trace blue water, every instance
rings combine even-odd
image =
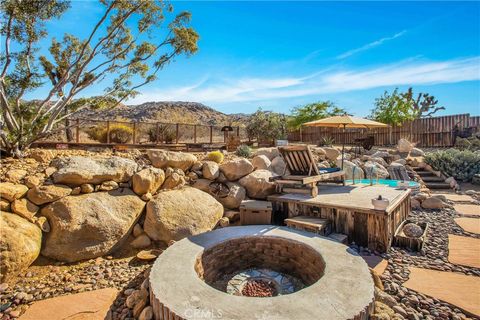
[[[374,179],[372,182],[374,184],[386,185],[392,187],[397,187],[397,184],[399,180],[379,179],[379,180]],[[370,179],[358,179],[360,180],[355,179],[355,184],[370,184]],[[416,188],[420,187],[418,183],[414,181],[410,181],[408,186],[412,188]],[[353,184],[353,180],[345,180],[346,185],[350,185]]]

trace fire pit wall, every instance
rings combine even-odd
[[[314,250],[310,247],[293,240],[273,237],[260,237],[253,236],[227,240],[207,249],[196,258],[195,270],[200,278],[204,280],[207,284],[212,285],[220,277],[224,275],[252,268],[264,268],[273,270],[294,276],[302,280],[303,283],[308,286],[316,282],[322,277],[325,267],[325,263],[321,256]]]

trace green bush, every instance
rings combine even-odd
[[[217,150],[218,151],[213,151],[208,153],[206,159],[210,161],[213,161],[219,164],[223,162],[224,158],[224,156],[222,152]]]
[[[111,124],[109,128],[110,143],[127,143],[132,138],[133,134],[133,130],[131,126],[124,124]],[[93,139],[103,143],[107,143],[107,125],[102,125],[91,129],[86,132],[92,140]]]
[[[250,158],[252,154],[252,152],[251,148],[247,145],[241,144],[236,150],[236,155],[240,156],[241,157]]]
[[[457,148],[463,150],[468,150],[475,151],[480,150],[480,137],[475,135],[472,136],[468,138],[462,138],[458,137],[456,140],[455,144],[455,148]]]
[[[453,149],[444,150],[428,153],[425,156],[425,162],[430,165],[436,170],[440,171],[446,175],[455,177],[455,179],[463,181],[470,181],[474,175],[480,173],[480,151],[463,150]]]

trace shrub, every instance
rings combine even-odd
[[[241,157],[250,158],[252,154],[252,152],[251,148],[247,145],[241,144],[236,150],[236,155],[240,156]]]
[[[475,151],[480,150],[480,137],[475,135],[472,136],[468,138],[462,138],[458,137],[456,140],[455,144],[455,148],[457,148],[463,150],[468,150]]]
[[[124,124],[111,124],[109,129],[110,143],[126,143],[132,138],[133,134],[133,130],[131,126]],[[89,137],[100,142],[105,143],[107,142],[107,125],[102,125],[91,129],[87,131]]]
[[[151,142],[158,142],[156,141],[162,142],[169,143],[173,142],[176,138],[176,129],[171,125],[166,124],[164,125],[159,125],[158,130],[158,132],[156,127],[150,127],[147,133],[149,138],[150,143]],[[158,135],[158,140],[157,137],[157,133]]]
[[[445,150],[428,153],[425,156],[425,162],[430,165],[436,170],[440,171],[448,176],[453,176],[455,179],[463,181],[470,181],[474,175],[480,173],[480,151],[476,151],[452,149]]]
[[[335,140],[334,139],[333,137],[327,136],[326,137],[322,137],[321,142],[320,140],[319,146],[331,146],[333,145]]]
[[[224,158],[224,156],[222,152],[217,150],[218,151],[213,151],[208,153],[206,159],[210,161],[213,161],[219,164],[223,162]]]

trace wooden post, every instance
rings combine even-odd
[[[159,142],[159,135],[160,131],[159,128],[159,124],[157,121],[156,126],[156,137],[155,141],[156,139],[156,144],[160,143]]]
[[[107,143],[110,143],[110,121],[107,121]]]
[[[300,142],[303,142],[302,130],[302,126],[301,125],[299,129],[300,137]]]
[[[213,126],[210,126],[210,144],[214,143],[213,142]]]
[[[176,127],[176,144],[180,143],[179,142],[179,125],[177,122]]]
[[[240,128],[241,127],[237,126],[237,131],[236,129],[237,133],[237,137],[241,136],[240,135]]]
[[[76,143],[79,143],[80,139],[79,138],[79,119],[76,119]]]
[[[136,122],[133,122],[133,137],[132,141],[133,139],[133,144],[137,143],[136,142]]]
[[[195,123],[194,128],[194,143],[198,142],[197,141],[197,126]]]

